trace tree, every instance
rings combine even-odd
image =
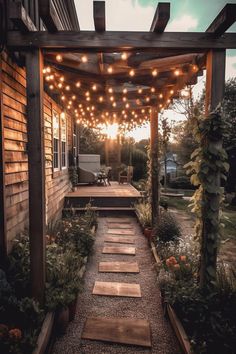
[[[80,125],[79,130],[79,153],[84,154],[97,154],[101,155],[101,162],[104,163],[105,157],[104,145],[104,141],[101,138],[99,132],[93,129],[86,127],[84,127]]]

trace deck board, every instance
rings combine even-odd
[[[82,338],[85,339],[98,340],[111,342],[149,347],[151,347],[151,336],[150,325],[148,321],[146,320],[134,318],[135,319],[125,318],[119,318],[89,317],[86,321],[82,334]]]
[[[112,197],[110,198],[119,197],[139,197],[141,196],[139,191],[135,189],[132,185],[128,184],[118,184],[118,182],[111,182],[111,186],[83,185],[77,187],[76,191],[70,192],[65,196],[68,197]]]
[[[134,235],[134,230],[130,229],[126,230],[128,229],[108,229],[107,233],[109,234],[124,235]]]

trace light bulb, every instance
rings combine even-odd
[[[63,60],[63,59],[62,55],[58,54],[57,53],[56,58],[57,62],[62,62]]]

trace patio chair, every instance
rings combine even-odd
[[[131,183],[133,178],[133,166],[128,166],[125,172],[124,170],[120,172],[119,171],[119,175],[118,180],[119,184],[127,183]]]

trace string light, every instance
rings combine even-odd
[[[135,74],[135,72],[132,68],[129,72],[129,74],[132,78]]]
[[[70,86],[68,85],[65,87],[66,91],[69,91],[70,90]]]
[[[152,70],[152,76],[156,77],[158,74],[158,73],[157,69],[153,69],[155,70]]]
[[[88,60],[87,56],[85,55],[84,54],[81,58],[81,61],[84,63],[86,63]]]
[[[110,75],[113,71],[112,65],[111,67],[110,65],[107,69],[107,70]]]
[[[64,82],[64,76],[62,76],[58,79],[62,82]]]
[[[109,93],[113,93],[113,88],[111,87],[109,87],[108,90]]]
[[[155,88],[153,86],[151,89],[152,94],[153,93],[155,92]]]
[[[60,88],[60,90],[63,86],[64,85],[60,82],[59,84],[58,82],[58,88]]]
[[[72,100],[76,100],[76,96],[74,94],[72,97]]]
[[[58,62],[62,62],[63,60],[63,59],[62,55],[58,54],[56,56],[56,61]]]
[[[49,89],[52,90],[54,89],[54,86],[53,85],[49,85]]]
[[[99,98],[100,103],[101,102],[103,102],[103,97],[101,95]]]
[[[140,94],[144,91],[140,88],[138,90],[139,95]]]
[[[77,81],[75,85],[77,88],[81,87],[81,85],[80,81]]]
[[[127,58],[127,53],[123,52],[121,55],[121,59],[124,60],[128,59]]]
[[[123,89],[123,93],[126,94],[127,93],[127,89],[125,89],[127,88]]]
[[[177,68],[174,72],[175,77],[176,76],[179,76],[180,74],[180,70],[178,69]]]
[[[163,94],[161,92],[159,95],[160,100],[161,99],[163,98]]]
[[[95,83],[92,87],[92,90],[95,91],[97,90],[97,85]]]

